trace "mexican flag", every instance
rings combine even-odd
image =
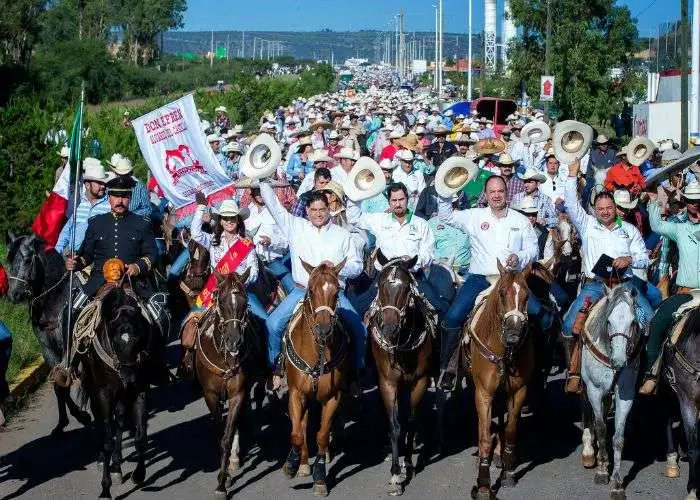
[[[69,201],[73,195],[76,184],[80,182],[81,149],[83,117],[83,105],[81,97],[74,120],[70,139],[68,163],[62,172],[52,191],[42,206],[31,228],[34,233],[46,242],[45,251],[55,247],[59,235],[67,219],[67,212]],[[79,203],[79,198],[72,203]]]

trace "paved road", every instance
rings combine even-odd
[[[55,422],[56,412],[51,389],[45,385],[35,395],[25,411],[13,419],[6,431],[0,434],[0,498],[70,499],[96,496],[99,492],[99,472],[95,461],[97,444],[94,432],[72,422],[63,437],[53,438],[48,435]],[[115,498],[154,498],[187,499],[210,498],[215,485],[218,449],[212,423],[202,400],[189,383],[179,382],[168,388],[155,390],[152,395],[146,482],[139,490],[129,481],[112,489]],[[518,482],[515,488],[498,490],[498,498],[577,499],[609,499],[608,487],[593,484],[593,472],[579,466],[580,432],[575,423],[578,411],[575,399],[561,396],[561,379],[550,384],[549,400],[540,418],[524,418],[520,426]],[[378,393],[371,391],[365,394],[365,405],[360,422],[349,423],[347,452],[334,459],[330,467],[331,497],[339,499],[382,498],[390,466],[386,462],[384,416],[380,411]],[[443,458],[422,449],[418,452],[417,473],[405,492],[405,498],[467,498],[474,482],[476,425],[470,396],[453,405],[456,410],[456,422],[450,430],[451,448]],[[279,470],[287,450],[289,424],[280,409],[267,406],[253,418],[262,424],[232,490],[233,494],[251,499],[288,498],[312,498],[310,479],[286,480]],[[623,469],[628,481],[627,498],[681,499],[685,497],[687,462],[681,464],[681,479],[669,480],[662,476],[664,451],[661,428],[651,420],[654,403],[642,402],[637,405],[628,428]],[[432,412],[427,412],[423,431],[427,436],[435,426]],[[133,460],[123,466],[126,479],[133,468]],[[132,442],[127,439],[125,455],[133,453]],[[433,398],[428,393],[428,408]]]

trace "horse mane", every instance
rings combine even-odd
[[[631,290],[621,286],[615,286],[607,296],[607,301],[604,308],[595,316],[590,319],[589,331],[594,341],[600,345],[604,352],[610,352],[610,340],[608,335],[606,335],[608,318],[613,309],[617,306],[620,301],[624,301],[628,302],[627,296],[631,296]]]

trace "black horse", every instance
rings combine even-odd
[[[155,336],[135,297],[120,287],[113,287],[103,298],[99,306],[101,320],[96,330],[78,345],[82,364],[81,387],[84,395],[89,401],[98,426],[103,455],[102,490],[99,498],[111,498],[110,489],[113,480],[122,483],[122,433],[125,426],[126,412],[131,411],[135,429],[134,442],[137,455],[137,465],[132,475],[133,483],[140,484],[145,478],[145,455],[147,440],[147,393],[149,386],[148,366],[150,353],[154,351]]]
[[[41,345],[44,359],[50,367],[55,367],[63,358],[66,343],[63,337],[68,328],[62,328],[61,322],[68,322],[63,316],[63,311],[67,303],[69,282],[62,257],[54,250],[45,251],[45,242],[35,235],[15,237],[12,233],[8,233],[6,241],[8,248],[9,280],[8,299],[15,303],[28,302],[32,327]],[[70,386],[54,382],[54,391],[57,399],[59,415],[58,423],[52,431],[53,435],[60,434],[69,422],[66,409],[81,423],[86,426],[91,423],[90,415],[79,408],[70,396]]]

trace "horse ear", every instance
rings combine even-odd
[[[6,233],[6,245],[9,246],[14,242],[17,238],[13,232],[8,230]]]
[[[504,275],[506,271],[505,267],[502,264],[500,260],[500,259],[497,258],[497,267],[500,275]]]
[[[406,268],[410,270],[411,269],[415,266],[418,260],[418,255],[415,255],[414,257],[407,261],[405,263]]]
[[[248,280],[251,272],[251,268],[249,266],[240,277],[241,281],[245,284]]]
[[[302,266],[306,271],[310,276],[315,268],[311,265],[300,258],[300,259]]]
[[[347,260],[347,258],[344,258],[341,262],[334,266],[333,269],[334,274],[338,275],[343,268]]]
[[[376,254],[376,259],[379,264],[383,267],[388,261],[388,260],[379,248]]]

